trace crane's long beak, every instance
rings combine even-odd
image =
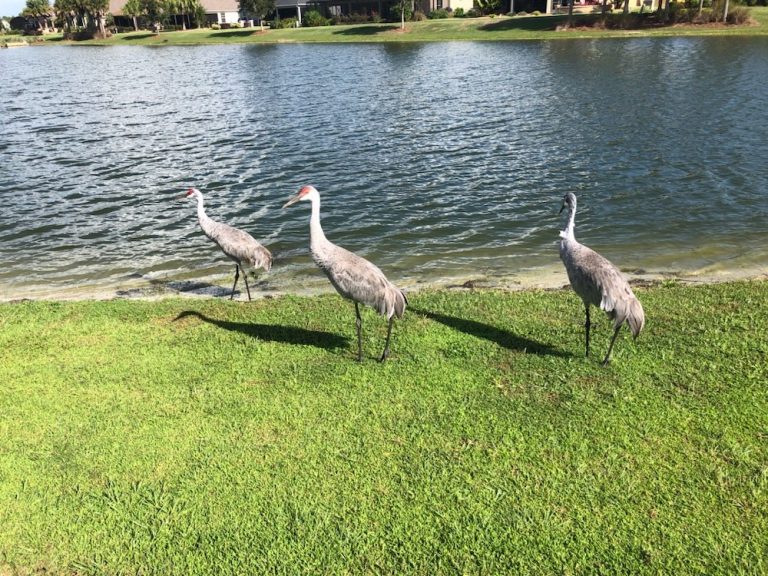
[[[297,195],[293,197],[282,207],[284,209],[292,205],[297,202],[301,199],[301,195]]]

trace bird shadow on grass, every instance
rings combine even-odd
[[[337,334],[288,326],[235,322],[211,318],[196,311],[188,310],[180,313],[174,318],[174,322],[192,317],[225,330],[241,333],[261,341],[270,342],[277,342],[298,345],[309,345],[328,350],[343,348],[348,346],[349,339]]]
[[[546,344],[532,340],[481,322],[437,313],[426,310],[411,308],[410,310],[449,327],[464,333],[493,342],[500,346],[510,350],[541,355],[546,355],[562,357],[572,357],[572,353],[563,351]]]

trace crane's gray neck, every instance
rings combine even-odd
[[[204,200],[201,194],[196,195],[197,205],[197,212],[199,220],[203,220],[207,218],[207,215],[205,211],[204,204]]]
[[[320,200],[318,198],[312,200],[312,206],[310,222],[310,236],[312,249],[313,248],[327,241],[320,223]]]
[[[566,226],[564,230],[560,233],[560,237],[567,240],[575,240],[575,221],[576,207],[569,204],[569,212],[568,221]]]

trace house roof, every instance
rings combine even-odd
[[[206,13],[231,12],[239,12],[239,5],[238,0],[199,0]],[[128,0],[109,0],[109,12],[114,15],[123,15],[123,8]]]
[[[201,0],[201,3],[207,13],[216,12],[239,12],[239,4],[237,0]]]

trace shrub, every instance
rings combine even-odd
[[[478,9],[483,15],[495,14],[499,12],[502,6],[501,0],[474,0],[474,7]]]
[[[728,14],[727,19],[728,24],[740,25],[751,21],[750,11],[746,8],[742,6],[738,6],[731,9]]]
[[[401,14],[398,5],[392,5],[389,10],[390,10],[390,15],[389,20],[399,22],[401,19]],[[403,19],[407,21],[411,20],[412,16],[412,12],[410,7],[410,3],[405,3],[403,14],[404,12]]]
[[[476,18],[480,16],[480,11],[475,8],[472,8],[466,12],[466,17],[471,18]]]
[[[460,18],[465,16],[465,12],[463,8],[459,7],[454,10],[453,13],[455,17],[459,17]]]
[[[330,24],[330,20],[324,17],[319,11],[315,10],[310,10],[304,13],[303,22],[304,26],[313,27],[326,26]]]
[[[427,16],[430,19],[444,19],[449,17],[449,12],[445,9],[439,9],[435,10],[431,10]]]
[[[427,19],[427,18],[426,14],[422,11],[420,10],[416,10],[413,14],[411,20],[414,21],[422,21]]]
[[[716,21],[717,17],[715,11],[710,8],[702,10],[701,14],[695,14],[692,19],[692,22],[698,24],[703,24],[710,23]]]
[[[290,18],[283,18],[278,21],[275,21],[275,27],[284,29],[291,28],[295,28],[296,26],[297,20],[294,16]]]
[[[642,14],[635,12],[631,12],[627,14],[620,13],[616,14],[607,14],[605,20],[605,27],[609,29],[630,30],[642,28],[648,20],[649,14]]]
[[[350,14],[340,14],[333,17],[330,21],[331,24],[356,24],[367,23],[370,21],[377,21],[373,18],[379,18],[378,22],[382,20],[374,13],[370,18],[366,13],[359,13],[355,12]],[[392,12],[394,15],[395,11],[393,7]]]
[[[668,23],[689,22],[693,19],[693,12],[684,8],[682,4],[677,2],[672,2],[667,9],[660,12],[660,20],[665,21]]]
[[[221,28],[220,24],[216,23],[212,23],[214,24],[211,24],[211,29],[214,30],[218,30]]]

